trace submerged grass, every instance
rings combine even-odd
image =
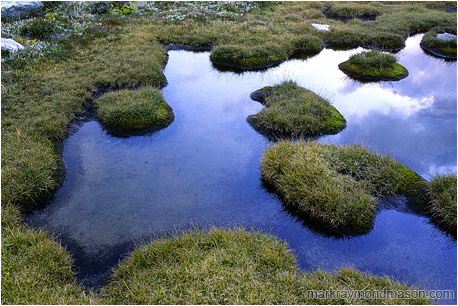
[[[364,52],[352,55],[349,59],[338,66],[343,72],[353,77],[370,80],[399,80],[408,76],[408,72],[406,68],[396,62],[397,60],[395,56],[378,51],[371,51],[367,52]]]
[[[422,204],[425,183],[423,179],[414,172],[389,158],[369,151],[359,145],[347,146],[322,145],[315,142],[300,142],[281,141],[269,148],[265,153],[262,160],[261,171],[262,178],[276,189],[284,201],[286,205],[308,215],[332,230],[348,235],[366,233],[372,228],[375,215],[377,198],[398,194],[403,194],[414,199],[418,205]]]
[[[114,271],[110,285],[103,290],[104,303],[121,304],[303,304],[347,304],[414,303],[422,304],[430,302],[423,299],[416,300],[398,299],[389,300],[356,298],[324,299],[307,294],[309,290],[325,290],[331,288],[335,290],[373,290],[381,292],[385,290],[397,290],[408,291],[412,289],[398,282],[394,282],[387,278],[378,278],[347,268],[331,274],[320,271],[309,273],[300,272],[289,249],[277,239],[255,232],[249,233],[242,229],[228,230],[212,229],[208,231],[197,230],[166,240],[154,240],[135,251],[123,262]]]
[[[107,93],[95,101],[98,116],[100,120],[105,126],[109,130],[115,133],[125,134],[154,131],[165,127],[173,121],[174,117],[173,110],[164,100],[162,94],[158,89],[150,87],[144,87],[136,90],[124,90]]]
[[[291,81],[286,81],[271,88],[270,92],[265,99],[265,108],[255,115],[248,116],[248,121],[254,128],[273,137],[288,136],[304,136],[309,137],[326,134],[334,134],[345,128],[346,122],[343,116],[326,100],[314,93],[302,87]]]

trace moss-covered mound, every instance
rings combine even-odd
[[[269,67],[280,63],[286,60],[288,56],[287,50],[283,46],[274,44],[265,44],[267,45],[255,46],[231,45],[225,45],[219,46],[213,49],[210,57],[211,61],[215,64],[231,67],[242,69],[256,69]]]
[[[265,153],[262,160],[261,173],[263,180],[274,187],[286,204],[299,212],[304,213],[333,231],[349,235],[365,233],[372,229],[376,211],[377,198],[398,194],[406,195],[418,204],[422,204],[426,184],[420,176],[408,168],[389,158],[369,151],[359,145],[347,146],[321,145],[315,142],[296,142],[282,141],[269,148]]]
[[[353,269],[343,269],[334,275],[320,271],[309,273],[300,273],[291,253],[286,246],[275,238],[253,232],[249,233],[243,230],[220,230],[214,229],[209,231],[194,231],[182,236],[160,241],[154,241],[133,252],[114,272],[111,283],[103,292],[106,304],[239,304],[344,304],[427,303],[427,300],[375,299],[367,299],[359,297],[334,299],[322,298],[309,290],[365,290],[411,290],[406,286],[386,278],[382,278],[366,275]]]
[[[316,94],[299,86],[295,83],[290,81],[286,81],[273,87],[266,87],[255,92],[261,93],[262,97],[260,101],[253,92],[251,96],[265,105],[265,108],[255,115],[248,116],[248,121],[256,130],[270,137],[295,137],[299,136],[310,137],[327,134],[335,134],[342,130],[346,125],[346,120],[330,103]]]
[[[376,2],[367,2],[362,4],[358,3],[344,2],[330,2],[326,3],[323,12],[327,18],[337,19],[339,20],[346,21],[357,18],[363,20],[374,20],[383,13],[383,6]]]
[[[341,71],[352,77],[366,80],[381,81],[395,81],[400,80],[408,76],[408,72],[405,67],[397,63],[397,59],[392,55],[380,52],[381,51],[370,51],[353,55],[346,61],[342,63],[338,66]]]
[[[456,28],[445,29],[441,28],[434,28],[426,33],[423,37],[420,46],[427,51],[437,56],[445,58],[456,59],[457,57],[457,49]],[[447,37],[445,33],[447,33],[455,35],[455,38]],[[445,39],[441,38],[441,35],[445,36]]]
[[[2,227],[2,245],[1,249],[2,263],[2,289],[1,300],[2,304],[17,305],[44,305],[57,304],[61,305],[72,304],[96,304],[98,300],[93,293],[85,292],[84,288],[76,281],[74,276],[73,261],[70,255],[44,231],[33,229],[24,224],[23,217],[17,208],[13,205],[2,203],[1,223]]]
[[[457,178],[456,174],[450,174],[441,176],[439,175],[435,177],[429,182],[430,196],[430,208],[434,218],[445,230],[456,238],[457,234]]]
[[[172,109],[164,100],[162,94],[158,89],[150,87],[146,87],[136,90],[122,90],[108,93],[96,100],[97,113],[100,120],[110,132],[123,135],[138,134],[155,131],[168,126],[174,119],[174,114]]]

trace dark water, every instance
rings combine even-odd
[[[68,173],[65,182],[50,205],[30,216],[30,221],[34,226],[46,228],[56,233],[74,256],[82,278],[90,284],[116,264],[139,238],[187,228],[192,225],[203,227],[211,225],[236,226],[259,229],[286,241],[297,257],[300,268],[306,270],[321,268],[331,271],[343,265],[349,265],[361,270],[391,277],[431,289],[456,289],[457,255],[456,242],[429,223],[425,217],[392,209],[382,210],[377,216],[374,230],[365,236],[338,239],[321,234],[284,209],[281,202],[261,186],[259,166],[262,153],[270,143],[247,124],[246,117],[259,111],[263,106],[249,99],[249,94],[256,89],[291,79],[299,84],[333,100],[333,105],[347,118],[347,128],[337,135],[321,138],[319,142],[346,144],[361,143],[365,146],[391,156],[428,179],[436,172],[456,171],[457,139],[456,123],[457,99],[457,62],[448,62],[426,55],[419,47],[421,35],[408,39],[406,48],[398,54],[400,61],[410,71],[410,77],[399,82],[360,83],[347,78],[336,66],[361,49],[346,51],[323,50],[320,54],[306,60],[294,59],[263,72],[248,72],[241,74],[219,71],[211,65],[208,52],[196,53],[172,50],[165,71],[169,84],[163,91],[165,99],[174,109],[176,119],[169,127],[153,135],[118,138],[107,134],[97,121],[86,122],[65,141],[63,154]],[[386,200],[387,207],[400,204],[402,199]],[[456,299],[450,301],[440,300],[439,303],[456,303]]]

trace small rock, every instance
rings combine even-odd
[[[253,92],[250,94],[250,98],[255,101],[259,102],[262,104],[264,104],[266,100],[267,97],[272,94],[272,88],[274,88],[270,86],[266,86]]]
[[[437,34],[437,39],[449,41],[450,40],[457,39],[457,35],[452,34],[448,33],[440,33],[442,34]]]
[[[2,19],[16,18],[20,19],[32,16],[36,14],[41,10],[43,5],[41,1],[1,1],[1,15]]]
[[[1,50],[6,51],[12,52],[16,52],[23,49],[25,48],[23,46],[12,39],[1,38]]]
[[[317,24],[313,23],[310,25],[320,31],[330,31],[329,28],[330,26],[329,25]]]

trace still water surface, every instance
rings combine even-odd
[[[164,98],[174,109],[176,119],[169,127],[152,135],[123,138],[111,136],[94,119],[81,123],[79,129],[65,140],[63,155],[67,170],[66,180],[48,207],[29,216],[29,220],[34,226],[43,227],[57,234],[74,257],[82,279],[95,283],[141,238],[196,226],[240,226],[258,229],[284,240],[296,255],[299,267],[305,271],[320,268],[331,271],[343,265],[405,281],[432,289],[453,289],[456,294],[457,260],[456,242],[429,223],[428,219],[401,209],[383,209],[377,216],[374,229],[367,235],[350,238],[329,237],[315,230],[286,210],[278,199],[263,188],[260,179],[260,158],[270,141],[252,129],[246,121],[247,116],[258,112],[263,106],[249,99],[249,94],[256,89],[291,79],[303,86],[331,99],[334,106],[347,118],[347,128],[337,135],[319,138],[322,143],[350,144],[361,143],[368,148],[390,156],[411,168],[427,179],[436,172],[456,171],[457,64],[426,55],[419,47],[421,34],[408,39],[406,48],[398,54],[399,62],[410,71],[409,77],[398,82],[362,83],[349,79],[336,66],[363,49],[341,51],[326,49],[316,56],[305,59],[292,59],[276,67],[260,72],[222,72],[213,67],[209,59],[209,52],[169,51],[169,61],[164,71],[169,85],[163,89]],[[392,207],[402,203],[403,199],[387,199],[384,206]],[[456,299],[438,303],[456,303]]]

